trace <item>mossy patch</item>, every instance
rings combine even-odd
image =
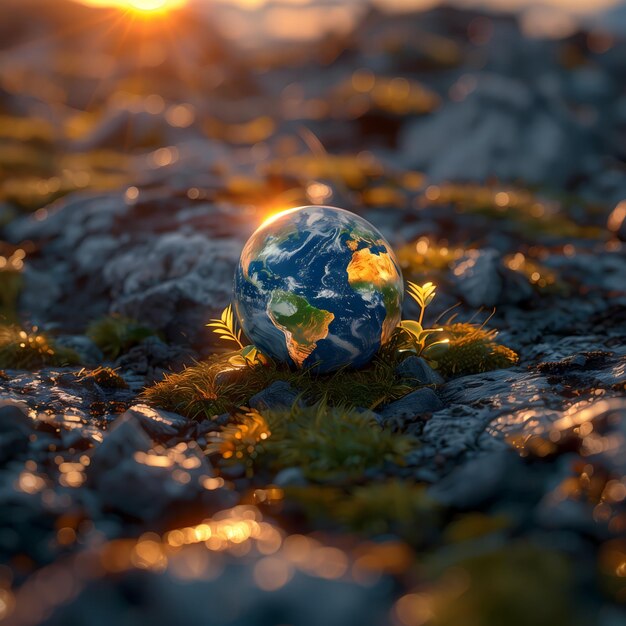
[[[558,624],[582,624],[585,620],[579,620],[574,616],[570,599],[571,565],[563,555],[525,540],[518,540],[504,546],[465,556],[451,563],[447,552],[444,556],[445,562],[429,595],[429,609],[433,619],[428,622],[434,626],[451,626],[461,623],[468,623],[474,626],[491,626],[495,624],[506,624],[512,626],[554,626]]]
[[[338,524],[350,531],[369,536],[394,534],[414,546],[422,544],[426,538],[431,538],[440,520],[441,512],[440,507],[428,497],[425,486],[409,481],[393,478],[364,485],[347,486],[343,488],[325,485],[289,486],[284,489],[284,496],[293,513],[304,515],[314,526],[327,523]]]
[[[434,364],[438,371],[445,377],[457,375],[469,375],[513,366],[518,362],[519,356],[511,349],[495,342],[496,332],[468,323],[455,323],[443,327],[443,336],[449,339],[448,349],[440,354]]]
[[[300,467],[306,477],[322,480],[331,477],[344,479],[362,475],[365,470],[379,468],[387,462],[401,464],[406,454],[419,444],[413,437],[384,430],[378,423],[372,413],[358,411],[341,406],[331,407],[322,401],[312,406],[301,406],[296,404],[289,409],[270,410],[259,412],[254,410],[238,414],[231,423],[224,425],[212,438],[208,451],[220,455],[222,463],[244,463],[250,476],[260,468],[275,471],[291,467]]]
[[[468,183],[464,184],[448,183],[432,189],[425,199],[428,205],[452,205],[457,212],[484,216],[491,222],[496,222],[501,230],[515,233],[533,241],[538,237],[546,237],[595,239],[602,238],[603,233],[600,227],[581,225],[570,218],[563,203],[544,200],[531,191],[521,188],[502,188]]]
[[[368,367],[358,370],[345,369],[328,375],[319,375],[307,370],[291,370],[287,366],[271,362],[251,367],[234,367],[228,362],[234,354],[230,353],[212,357],[181,372],[168,375],[164,380],[145,390],[143,396],[148,402],[193,418],[208,418],[226,412],[232,412],[245,405],[252,396],[276,381],[286,381],[303,395],[306,401],[315,402],[323,398],[331,405],[359,406],[373,408],[403,396],[414,388],[408,381],[399,379],[395,372],[395,363],[376,359]]]
[[[17,326],[8,325],[0,327],[0,368],[13,369],[35,369],[47,366],[66,366],[80,363],[80,357],[74,350],[58,345],[46,334],[36,330],[27,331]]]
[[[148,337],[157,335],[154,330],[132,319],[120,316],[112,315],[95,321],[88,326],[86,334],[102,351],[108,358],[115,359],[135,346]]]
[[[236,367],[231,364],[235,353],[215,355],[180,372],[167,375],[164,380],[145,390],[142,398],[150,403],[195,419],[211,418],[227,412],[233,413],[247,404],[251,397],[277,381],[285,381],[302,394],[305,403],[314,403],[323,398],[331,406],[375,408],[402,397],[419,386],[397,376],[396,367],[403,355],[385,346],[368,367],[356,370],[344,369],[322,376],[310,370],[293,370],[286,366],[268,360],[254,365]],[[467,323],[447,325],[439,335],[450,340],[447,350],[430,350],[437,359],[430,362],[446,377],[473,374],[514,365],[518,359],[517,353],[495,342],[495,332]]]
[[[7,324],[11,324],[18,323],[19,318],[18,313],[18,302],[23,289],[24,284],[22,272],[24,265],[24,260],[27,254],[24,248],[0,241],[0,323]]]
[[[433,274],[450,268],[455,261],[462,257],[466,250],[465,248],[451,247],[447,244],[443,245],[436,242],[431,241],[426,237],[422,237],[415,242],[410,244],[406,244],[398,249],[397,254],[398,262],[407,276],[420,276],[424,275],[433,276]]]
[[[18,300],[22,290],[23,284],[23,280],[21,272],[16,270],[5,270],[0,272],[0,321],[7,323],[14,323],[18,321],[17,306]]]
[[[128,385],[124,379],[114,370],[108,367],[99,367],[91,371],[83,370],[77,373],[77,376],[81,382],[94,382],[102,388],[105,389],[127,389]]]

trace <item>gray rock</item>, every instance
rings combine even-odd
[[[124,415],[135,417],[150,436],[155,439],[166,439],[180,434],[194,426],[194,422],[176,413],[170,412],[143,404],[136,404],[129,408]]]
[[[147,452],[151,446],[151,439],[142,427],[139,418],[131,413],[126,413],[116,419],[109,431],[105,434],[103,442],[94,450],[88,470],[88,476],[98,483],[109,470],[113,470],[137,452]]]
[[[576,155],[583,153],[590,155],[592,144],[588,130],[568,111],[561,105],[559,94],[549,94],[549,87],[543,88],[500,75],[483,73],[472,78],[474,85],[470,93],[461,102],[451,102],[429,117],[411,122],[402,140],[402,146],[407,165],[425,171],[431,181],[485,181],[491,177],[511,181],[522,179],[529,183],[550,183],[561,186],[586,166]]]
[[[86,365],[96,365],[101,364],[104,360],[103,353],[93,341],[84,335],[70,335],[56,338],[56,343],[71,349],[78,353],[82,363]]]
[[[472,307],[492,306],[522,302],[532,296],[533,291],[530,285],[523,275],[508,268],[503,264],[501,255],[496,249],[483,249],[479,250],[470,250],[456,262],[452,269],[452,280],[459,294]]]
[[[407,465],[413,467],[416,476],[421,476],[425,472],[432,477],[428,482],[434,482],[433,476],[442,477],[463,459],[471,458],[482,450],[488,450],[490,454],[509,449],[508,443],[501,438],[489,435],[488,442],[479,447],[477,441],[494,418],[494,410],[489,407],[448,406],[432,415],[425,423],[410,423],[405,426],[406,433],[418,435],[421,445],[409,453],[406,458]]]
[[[165,234],[118,254],[104,267],[104,279],[113,292],[115,310],[123,315],[136,319],[155,328],[163,329],[173,322],[180,328],[183,311],[191,309],[198,319],[193,320],[195,329],[202,328],[202,324],[209,316],[208,311],[218,309],[227,305],[232,295],[232,276],[240,251],[240,245],[231,240],[210,239],[199,233],[185,235],[173,232]]]
[[[0,378],[0,397],[25,403],[39,415],[34,423],[43,422],[54,423],[56,428],[76,429],[79,425],[85,434],[89,433],[88,438],[95,436],[95,443],[99,444],[102,439],[101,433],[102,423],[94,418],[94,408],[106,423],[120,416],[118,407],[130,405],[136,393],[127,388],[102,388],[92,380],[83,378],[78,367],[73,368],[44,368],[36,372],[26,371],[10,371],[9,379],[5,381]]]
[[[142,191],[140,203],[129,203],[122,192],[99,194],[81,192],[74,193],[50,206],[45,221],[23,218],[10,224],[9,238],[17,242],[27,239],[48,241],[46,260],[35,259],[24,268],[25,287],[20,304],[34,322],[49,327],[52,320],[72,328],[110,312],[118,312],[166,332],[166,336],[181,343],[200,341],[206,343],[212,335],[203,327],[209,317],[217,315],[230,300],[232,277],[245,235],[249,233],[249,217],[239,206],[227,208],[207,203],[199,213],[186,211],[190,201],[168,195],[165,203],[162,192]],[[84,278],[79,290],[76,282]]]
[[[521,406],[526,406],[530,395],[539,395],[548,391],[550,386],[544,377],[536,373],[531,373],[515,368],[509,368],[471,375],[449,380],[439,391],[446,403],[470,405],[494,400],[500,405],[504,405],[510,408]]]
[[[248,559],[236,559],[225,553],[217,566],[202,544],[183,548],[169,556],[170,566],[164,573],[147,570],[137,570],[95,580],[91,576],[86,580],[70,579],[81,594],[70,602],[62,603],[46,622],[47,626],[64,626],[83,623],[86,613],[97,615],[94,625],[134,626],[138,621],[155,626],[170,626],[174,623],[189,626],[205,626],[210,623],[233,626],[258,626],[270,624],[296,624],[300,626],[344,626],[348,625],[379,626],[387,622],[388,607],[391,602],[391,585],[388,579],[376,579],[367,585],[355,583],[349,576],[331,580],[307,573],[306,568],[292,569],[285,585],[271,592],[261,589],[251,574],[251,570],[259,561],[259,557],[250,555]],[[42,611],[49,606],[38,594],[29,597],[31,611]],[[43,584],[53,585],[54,579],[49,576],[41,579]]]
[[[184,365],[192,365],[194,352],[180,346],[167,344],[158,337],[151,336],[142,340],[140,344],[133,347],[115,361],[115,366],[124,372],[142,376],[149,382],[160,379],[165,371],[182,369]]]
[[[511,440],[523,440],[529,435],[546,436],[554,427],[555,423],[592,421],[600,424],[611,423],[617,426],[626,423],[623,418],[624,404],[617,398],[601,398],[591,404],[581,403],[581,417],[571,409],[562,409],[562,386],[547,381],[548,375],[533,369],[513,368],[458,378],[447,382],[438,391],[446,405],[445,409],[436,412],[425,422],[403,423],[405,431],[419,435],[421,446],[407,455],[407,465],[421,470],[429,469],[441,476],[464,460],[484,455],[489,457],[510,449]],[[608,394],[617,392],[612,390],[620,377],[623,382],[624,360],[616,357],[592,361],[594,370],[569,369],[564,375],[571,378],[576,373],[579,386],[604,384]],[[624,450],[626,437],[617,433],[612,440],[614,447],[602,453],[602,461],[616,475],[622,475],[626,470]],[[573,359],[564,361],[571,366]]]
[[[29,442],[29,437],[33,432],[33,421],[28,417],[26,405],[11,402],[7,402],[0,405],[0,461],[4,462],[23,452],[28,448]]]
[[[422,388],[408,394],[402,398],[391,403],[384,408],[380,414],[382,419],[383,423],[390,421],[396,422],[400,422],[427,414],[435,412],[443,408],[443,404],[435,392],[430,388]]]
[[[228,385],[237,383],[240,379],[242,375],[241,368],[236,368],[235,367],[228,369],[223,369],[218,372],[215,377],[215,385]]]
[[[592,512],[592,506],[587,502],[570,499],[556,500],[552,494],[547,494],[535,509],[535,517],[537,524],[545,528],[558,531],[571,530],[587,536],[596,536],[601,539],[605,528],[593,521]]]
[[[75,252],[75,259],[78,269],[81,273],[86,275],[100,272],[101,268],[105,266],[108,261],[118,253],[120,245],[119,239],[113,236],[106,234],[99,235],[95,234],[81,242]]]
[[[13,222],[7,230],[11,239],[17,241],[24,239],[45,239],[50,241],[49,251],[61,254],[75,253],[88,236],[98,236],[112,231],[114,222],[128,211],[128,207],[121,192],[109,193],[85,192],[74,193],[65,198],[59,200],[48,207],[48,214],[45,220],[37,220],[33,216]]]
[[[285,381],[276,381],[268,387],[250,398],[249,403],[250,407],[258,410],[275,409],[290,408],[298,400],[299,392],[292,387]]]
[[[274,479],[273,484],[280,487],[293,486],[305,486],[309,484],[301,468],[297,467],[290,467],[284,469],[277,473]]]
[[[421,357],[413,356],[409,356],[396,367],[396,374],[402,378],[408,379],[424,385],[436,385],[444,383],[443,377],[437,372]]]
[[[495,497],[507,480],[507,469],[510,461],[514,462],[516,460],[508,450],[503,452],[477,457],[457,467],[449,474],[435,485],[431,486],[428,491],[429,496],[444,505],[462,509],[478,506]]]
[[[103,506],[142,520],[154,520],[160,518],[175,503],[194,500],[203,491],[202,478],[214,476],[205,456],[193,441],[174,452],[166,451],[155,455],[136,453],[127,457],[114,467],[109,467],[107,471],[99,476],[97,486],[100,499]]]
[[[215,475],[199,445],[192,440],[167,449],[159,447],[153,450],[151,440],[142,424],[157,435],[168,437],[172,433],[179,433],[178,428],[188,421],[174,414],[140,405],[136,405],[117,419],[103,441],[95,450],[86,471],[88,483],[97,493],[97,505],[142,520],[154,520],[164,515],[173,504],[192,501],[207,492],[203,486],[203,479]]]
[[[500,255],[495,249],[479,250],[469,250],[453,267],[453,281],[466,302],[472,306],[493,306],[499,303],[503,287],[503,282],[498,270],[500,262]]]
[[[34,426],[33,420],[28,415],[28,408],[25,404],[16,402],[4,401],[0,403],[0,432],[3,436],[12,435],[27,437],[33,432]]]

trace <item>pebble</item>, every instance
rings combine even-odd
[[[429,388],[423,388],[412,392],[401,398],[387,405],[380,413],[383,424],[390,422],[400,423],[404,421],[418,417],[422,418],[429,414],[442,409],[444,405],[435,392]]]
[[[396,374],[403,378],[425,385],[438,385],[444,382],[443,377],[437,372],[421,357],[413,356],[409,356],[400,363],[396,368]]]
[[[250,407],[260,411],[267,410],[291,408],[301,394],[286,381],[276,381],[268,387],[250,398],[249,403]]]

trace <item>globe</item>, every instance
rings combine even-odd
[[[300,368],[312,368],[321,374],[344,367],[361,367],[369,362],[382,344],[387,341],[400,320],[404,290],[402,276],[394,253],[380,232],[364,219],[346,210],[325,206],[305,206],[282,212],[262,224],[245,244],[236,270],[234,282],[234,306],[237,318],[245,334],[262,352],[276,360]]]

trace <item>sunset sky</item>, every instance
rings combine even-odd
[[[531,4],[535,6],[540,5],[575,13],[586,14],[598,11],[618,5],[620,0],[595,0],[591,3],[587,0],[545,0],[531,3],[526,0],[451,0],[451,4],[463,6],[487,6],[504,10],[516,10],[528,8]],[[97,6],[114,6],[131,9],[147,11],[161,11],[191,2],[200,4],[214,2],[229,3],[245,7],[256,7],[270,3],[269,0],[77,0],[82,3]],[[373,3],[383,6],[390,6],[394,8],[426,8],[440,3],[439,0],[377,0]],[[315,4],[306,0],[285,0],[286,4],[302,5]],[[353,0],[354,4],[358,4],[361,0]]]

